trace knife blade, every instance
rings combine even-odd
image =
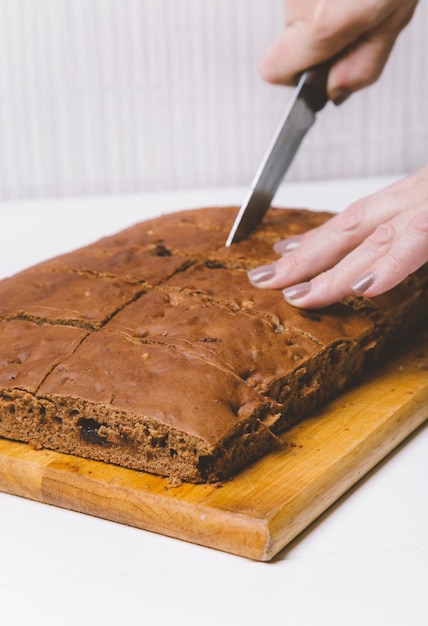
[[[276,192],[293,160],[304,137],[315,121],[316,113],[323,108],[328,100],[326,85],[329,66],[326,65],[304,73],[299,80],[280,123],[257,171],[245,200],[235,220],[226,242],[226,247],[244,238],[260,223],[267,211]]]

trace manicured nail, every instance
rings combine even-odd
[[[350,97],[351,93],[351,92],[344,88],[339,88],[335,90],[334,90],[331,95],[331,99],[336,106],[338,106],[342,104]]]
[[[282,255],[283,254],[291,251],[295,249],[299,246],[301,240],[301,236],[294,237],[282,240],[274,244],[274,249],[275,253]]]
[[[301,298],[305,296],[310,292],[311,288],[311,282],[305,282],[307,283],[302,283],[294,285],[283,290],[284,298],[288,301],[293,301]]]
[[[255,285],[264,282],[268,281],[274,277],[276,272],[276,268],[275,264],[271,264],[267,265],[261,266],[251,270],[248,273],[249,280]]]
[[[373,283],[375,279],[375,276],[373,272],[368,272],[363,275],[353,283],[351,285],[352,290],[360,294],[364,293]]]

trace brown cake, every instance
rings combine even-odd
[[[235,206],[181,212],[145,222],[79,250],[45,262],[0,282],[0,436],[31,443],[35,445],[194,482],[225,480],[278,444],[278,434],[340,391],[383,351],[385,344],[422,319],[427,300],[428,271],[426,266],[391,292],[378,298],[353,297],[322,311],[306,312],[289,306],[278,291],[258,290],[250,285],[245,271],[273,260],[272,244],[281,238],[293,236],[325,221],[331,214],[297,210],[271,209],[260,227],[246,240],[227,249],[224,244],[237,210]]]

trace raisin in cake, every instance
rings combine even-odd
[[[224,244],[237,210],[234,206],[180,212],[141,223],[81,249],[47,261],[0,282],[0,436],[63,452],[194,482],[225,480],[278,444],[278,434],[336,394],[381,353],[387,343],[417,321],[426,305],[428,274],[425,266],[388,294],[377,298],[352,297],[319,312],[306,312],[287,305],[280,292],[259,290],[250,285],[245,272],[274,258],[271,245],[279,239],[298,234],[325,221],[331,214],[297,210],[271,209],[261,225],[246,240],[225,249]]]

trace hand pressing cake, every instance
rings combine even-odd
[[[234,206],[180,212],[141,223],[76,251],[45,262],[0,282],[0,436],[42,447],[193,482],[225,480],[279,444],[278,435],[341,390],[381,354],[392,338],[401,336],[426,315],[428,273],[426,265],[390,293],[377,298],[352,297],[323,311],[307,312],[288,306],[279,291],[259,290],[249,284],[246,271],[273,259],[272,245],[277,240],[296,235],[325,221],[331,214],[297,210],[271,209],[261,225],[244,241],[225,249],[224,243],[237,211]]]

